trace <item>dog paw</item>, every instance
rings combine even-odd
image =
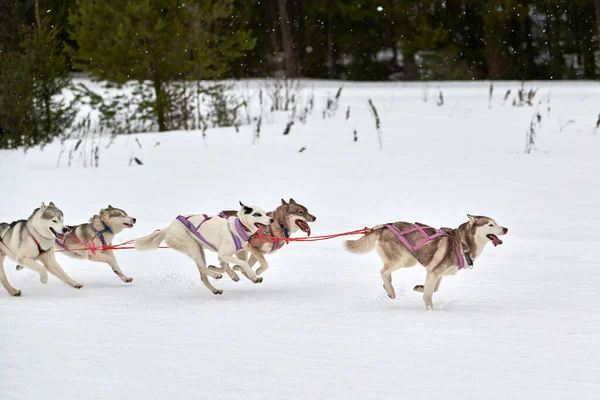
[[[222,289],[218,289],[212,292],[216,295],[221,295],[223,294],[223,290]]]
[[[20,265],[17,265],[16,268],[17,271],[20,271],[24,269],[24,267]]]
[[[129,283],[133,281],[133,278],[129,277],[121,277],[122,281],[126,283]]]
[[[413,291],[423,293],[424,289],[424,285],[416,285],[415,287],[414,285]]]
[[[208,265],[207,268],[212,271],[218,271],[216,266],[212,265]]]
[[[214,279],[218,280],[223,278],[223,275],[222,274],[218,274],[214,276]]]
[[[40,275],[40,279],[41,283],[46,284],[47,284],[48,280],[48,274],[46,273],[41,273]]]
[[[257,277],[256,280],[255,280],[252,282],[259,284],[257,283],[261,283],[263,282],[263,278],[261,277]]]
[[[77,289],[81,289],[84,285],[80,283],[75,283],[71,286]]]
[[[12,295],[15,297],[20,297],[22,293],[21,290],[16,290]]]
[[[234,282],[238,282],[240,279],[240,277],[236,274],[237,275],[232,275],[230,276],[231,278]]]

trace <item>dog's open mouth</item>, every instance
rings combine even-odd
[[[304,232],[308,234],[306,235],[309,236],[311,235],[311,230],[309,225],[306,221],[299,219],[298,218],[295,222],[299,229]]]
[[[489,234],[485,236],[491,241],[492,241],[493,245],[496,246],[503,244],[502,240],[497,237],[497,236],[493,234]]]
[[[257,222],[257,223],[254,224],[257,229],[257,230],[256,234],[260,236],[261,234],[262,236],[266,228],[266,225],[262,224]]]
[[[134,225],[129,223],[123,223],[123,225],[129,228],[133,228]]]
[[[65,235],[57,232],[54,228],[50,227],[51,232],[53,233],[58,240],[63,240]]]

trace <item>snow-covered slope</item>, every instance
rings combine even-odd
[[[244,279],[236,284],[226,277],[214,284],[225,292],[216,297],[201,284],[193,261],[169,249],[150,252],[120,251],[117,255],[123,271],[135,279],[130,285],[120,281],[108,266],[57,256],[65,271],[86,286],[78,292],[52,277],[46,286],[31,271],[15,272],[13,262],[4,261],[9,280],[24,293],[19,299],[0,291],[0,399],[160,399],[164,398],[263,399],[397,399],[596,398],[600,397],[599,236],[598,188],[600,135],[594,134],[600,101],[600,86],[596,83],[527,83],[525,87],[539,88],[534,106],[514,107],[502,104],[506,89],[519,90],[520,83],[496,84],[492,106],[488,108],[488,83],[430,83],[428,102],[423,101],[424,86],[417,84],[345,84],[336,115],[322,119],[325,98],[334,96],[340,83],[306,82],[315,89],[315,110],[304,125],[296,121],[287,137],[282,134],[288,114],[276,113],[262,128],[259,144],[252,145],[252,126],[209,130],[205,141],[198,132],[146,133],[117,138],[110,148],[101,147],[99,168],[83,168],[77,157],[72,167],[56,167],[60,144],[27,153],[0,151],[0,222],[24,218],[42,201],[54,201],[65,213],[67,224],[82,223],[108,203],[124,209],[139,220],[134,229],[117,236],[117,242],[141,236],[165,226],[180,213],[210,213],[237,206],[238,200],[270,209],[291,196],[317,216],[313,234],[337,233],[397,220],[418,221],[435,226],[456,226],[466,220],[466,213],[489,215],[510,229],[502,247],[488,247],[472,269],[445,279],[434,299],[437,312],[425,312],[421,295],[411,290],[425,278],[422,266],[394,273],[397,300],[387,299],[379,276],[380,262],[375,253],[359,256],[344,252],[341,239],[310,243],[293,243],[269,259],[271,266],[258,286]],[[524,155],[525,135],[537,110],[542,119],[534,152]],[[381,151],[367,99],[372,98],[380,116],[383,147]],[[131,157],[138,157],[145,165],[129,166]],[[445,105],[435,105],[441,89]]]

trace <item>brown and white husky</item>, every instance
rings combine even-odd
[[[378,226],[372,229],[368,234],[357,240],[350,240],[345,242],[346,249],[353,253],[367,253],[377,246],[377,251],[384,264],[380,272],[384,283],[384,288],[390,298],[395,299],[395,293],[392,283],[391,274],[398,269],[411,267],[419,263],[426,268],[427,273],[424,285],[418,285],[414,287],[415,291],[422,292],[426,309],[433,309],[432,296],[439,288],[443,276],[456,274],[465,265],[472,265],[474,260],[480,255],[487,243],[492,242],[495,246],[503,243],[497,236],[506,234],[508,229],[497,224],[495,220],[489,217],[468,215],[469,221],[462,224],[456,229],[444,228],[438,230],[419,223],[397,222]]]

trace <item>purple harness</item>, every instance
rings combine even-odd
[[[206,239],[200,234],[199,230],[203,223],[207,221],[212,218],[204,214],[202,214],[204,218],[196,228],[189,220],[190,217],[178,216],[177,219],[181,222],[199,239],[205,244],[212,249],[217,252],[219,252],[215,245],[210,242]],[[234,224],[237,232],[237,236],[230,228],[230,233],[234,242],[237,252],[243,249],[242,241],[249,242],[250,239],[242,227],[241,223],[238,217],[235,217]],[[222,216],[220,218],[228,219]]]
[[[437,230],[434,234],[430,235],[425,232],[425,229],[435,229],[426,225],[422,226],[415,223],[414,227],[400,232],[393,224],[385,224],[384,226],[389,229],[406,248],[414,255],[415,252],[424,245],[434,239],[445,236],[450,236],[449,234],[441,229]],[[413,246],[409,242],[404,235],[414,232],[419,232],[423,238]],[[464,259],[461,253],[458,244],[455,249],[455,250],[459,265],[459,270],[464,268]]]

